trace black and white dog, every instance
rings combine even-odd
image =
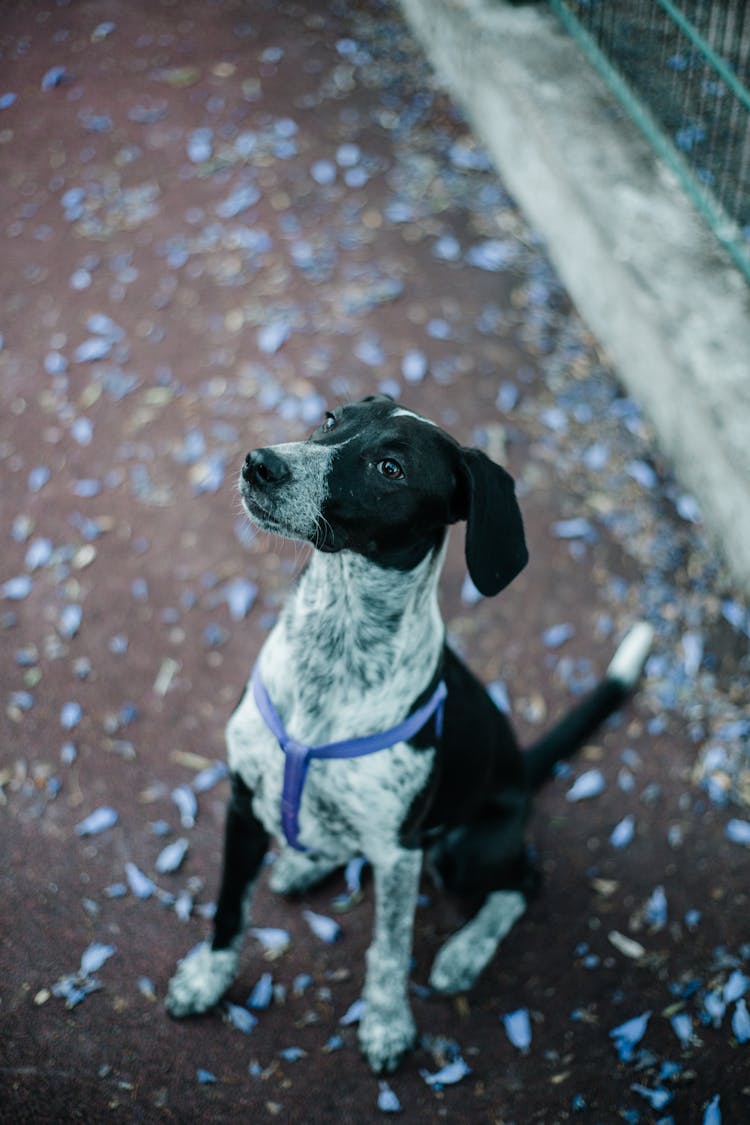
[[[443,994],[469,989],[525,907],[538,881],[523,838],[532,795],[559,759],[571,753],[635,686],[650,644],[651,628],[639,623],[623,641],[598,688],[529,752],[520,751],[509,722],[447,644],[436,595],[449,525],[465,519],[468,572],[482,595],[496,595],[523,569],[528,557],[512,477],[478,450],[463,448],[438,426],[381,395],[330,412],[309,440],[256,450],[247,456],[240,479],[241,498],[252,521],[263,530],[314,545],[313,555],[261,650],[248,690],[226,728],[232,785],[226,828],[224,869],[211,941],[181,962],[168,988],[167,1008],[174,1017],[203,1012],[218,1002],[234,978],[254,884],[272,836],[282,841],[281,853],[271,869],[271,887],[278,892],[302,892],[360,853],[373,865],[376,902],[374,936],[367,955],[364,1016],[359,1027],[360,1046],[375,1072],[391,1071],[415,1040],[415,1027],[407,997],[413,920],[424,855],[446,889],[481,896],[479,912],[439,950],[429,984]]]

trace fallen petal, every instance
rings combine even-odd
[[[559,648],[575,635],[575,628],[572,624],[564,623],[560,624],[554,625],[544,631],[543,636],[543,641],[546,647],[553,649]]]
[[[132,862],[125,862],[125,868],[126,878],[133,894],[140,899],[147,899],[155,892],[156,888],[155,884]]]
[[[607,786],[601,770],[593,769],[585,772],[578,777],[573,785],[566,794],[566,799],[571,802],[592,798],[599,795]]]
[[[737,1003],[732,1018],[731,1025],[733,1034],[739,1043],[743,1044],[750,1041],[750,1015],[747,1008],[746,999],[740,998]]]
[[[613,847],[620,849],[626,847],[633,839],[635,828],[634,816],[628,815],[619,822],[613,830],[610,836],[610,842]]]
[[[612,1039],[621,1061],[628,1062],[632,1057],[634,1048],[644,1036],[651,1014],[650,1010],[640,1016],[634,1017],[610,1031],[609,1035]]]
[[[82,821],[77,824],[74,831],[80,836],[95,835],[112,827],[119,821],[118,813],[112,808],[108,806],[102,806],[94,811]]]
[[[377,1107],[381,1112],[388,1113],[396,1113],[401,1112],[402,1108],[400,1103],[395,1093],[386,1081],[381,1080],[379,1083],[379,1092],[377,1102]]]
[[[227,766],[223,762],[218,762],[200,771],[194,778],[191,784],[192,789],[197,793],[202,793],[212,788],[219,782],[225,778],[228,774]]]
[[[197,810],[197,800],[192,790],[186,785],[180,785],[173,790],[171,794],[172,799],[179,811],[181,824],[183,828],[190,828],[194,827]]]
[[[265,972],[259,979],[250,994],[246,1003],[251,1008],[258,1010],[263,1010],[269,1007],[273,996],[273,981],[271,973]]]
[[[309,910],[304,910],[303,915],[313,933],[321,940],[327,943],[334,943],[341,937],[341,927],[338,922],[328,917]]]
[[[507,1037],[512,1044],[524,1053],[528,1051],[532,1038],[532,1032],[528,1009],[519,1009],[502,1017]]]
[[[10,579],[3,584],[2,591],[3,595],[7,600],[16,601],[25,599],[31,591],[33,584],[31,577],[27,575],[21,575]]]
[[[654,1089],[650,1089],[638,1084],[632,1084],[631,1089],[647,1100],[653,1109],[657,1110],[661,1110],[672,1100],[673,1096],[671,1092],[661,1087]]]
[[[460,1056],[436,1072],[432,1074],[424,1070],[420,1071],[421,1076],[430,1087],[439,1089],[444,1086],[458,1083],[466,1076],[471,1073],[471,1069]]]
[[[268,927],[264,928],[252,928],[249,933],[259,941],[266,951],[270,953],[276,953],[280,952],[288,946],[291,940],[289,932],[279,928]]]
[[[750,822],[741,819],[733,818],[727,823],[725,831],[726,836],[731,842],[747,846],[750,846]]]
[[[723,999],[727,1005],[743,997],[750,986],[750,980],[744,973],[739,970],[733,970],[724,987],[723,994]]]
[[[170,873],[177,871],[181,864],[189,847],[188,840],[184,838],[180,838],[166,846],[159,854],[155,862],[155,870],[161,874]]]
[[[80,971],[82,975],[88,976],[96,972],[116,951],[114,946],[93,942],[87,948],[84,952],[81,958]]]
[[[693,1026],[692,1019],[688,1013],[681,1012],[674,1015],[671,1019],[671,1025],[675,1034],[683,1046],[687,1046],[691,1041],[693,1033]]]
[[[667,919],[667,901],[663,886],[658,886],[653,891],[644,908],[644,916],[649,925],[655,929],[661,929],[666,925]]]
[[[340,1025],[347,1026],[359,1022],[363,1017],[366,1007],[366,1002],[362,997],[353,1002],[339,1021]]]
[[[241,1031],[245,1034],[249,1034],[257,1024],[257,1018],[244,1007],[226,1001],[224,1007],[228,1021],[237,1029]]]

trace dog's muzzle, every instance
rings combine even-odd
[[[290,470],[285,460],[271,448],[252,450],[246,457],[242,470],[242,478],[245,483],[262,491],[285,483],[291,475]]]

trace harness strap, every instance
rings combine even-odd
[[[257,662],[250,679],[256,704],[267,726],[278,742],[285,756],[283,785],[281,801],[281,824],[287,843],[298,851],[308,850],[299,842],[299,812],[302,794],[309,764],[312,759],[344,759],[364,756],[413,738],[427,723],[432,716],[436,716],[436,732],[439,739],[442,734],[444,707],[447,691],[445,683],[441,680],[429,700],[395,726],[386,731],[354,739],[348,739],[312,747],[298,742],[289,736],[261,678]]]

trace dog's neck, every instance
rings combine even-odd
[[[261,667],[269,689],[282,711],[289,708],[315,711],[325,699],[337,707],[348,694],[385,693],[397,677],[405,695],[415,699],[429,683],[441,656],[445,630],[437,603],[437,587],[445,552],[445,544],[425,557],[413,570],[385,569],[352,552],[315,553],[287,603],[269,641],[270,650]]]
[[[337,655],[358,663],[362,657],[369,663],[390,662],[405,642],[414,646],[414,633],[433,629],[433,612],[437,610],[437,586],[444,554],[442,549],[428,555],[411,571],[383,568],[350,551],[332,554],[315,552],[285,612],[287,626],[308,654],[312,643],[335,644]],[[394,669],[386,666],[381,671],[385,679]]]

